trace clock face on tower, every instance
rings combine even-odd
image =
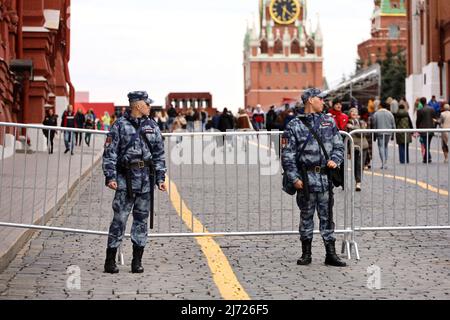
[[[270,13],[273,20],[279,24],[287,25],[295,22],[298,18],[300,14],[300,10],[301,8],[300,4],[298,0],[272,0],[270,7]]]

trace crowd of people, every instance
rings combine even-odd
[[[333,117],[339,130],[349,132],[360,129],[419,129],[450,128],[450,105],[444,102],[439,102],[434,95],[429,101],[425,97],[417,99],[410,114],[410,107],[405,98],[398,99],[390,98],[383,101],[376,98],[368,102],[367,106],[360,105],[354,101],[350,104],[338,99],[325,101],[325,113]],[[182,131],[195,132],[201,132],[213,129],[223,132],[238,130],[246,131],[275,130],[284,131],[288,123],[298,115],[304,112],[302,103],[284,105],[280,107],[272,106],[266,114],[260,105],[239,109],[235,115],[226,108],[221,112],[217,110],[211,117],[204,108],[192,108],[178,110],[172,107],[166,110],[155,110],[150,115],[157,123],[162,133]],[[355,175],[357,192],[361,190],[362,169],[370,169],[373,157],[372,152],[372,145],[376,142],[378,147],[381,164],[381,169],[388,169],[387,165],[389,154],[388,144],[395,139],[398,148],[400,164],[408,164],[410,160],[409,151],[409,146],[415,138],[419,139],[422,151],[423,163],[432,163],[430,148],[434,133],[386,133],[362,134],[354,137],[355,147]],[[127,108],[122,108],[121,113],[109,115],[106,111],[102,117],[98,118],[92,109],[85,113],[80,109],[75,112],[70,104],[63,114],[60,123],[61,127],[104,130],[108,131],[118,117],[124,114]],[[83,133],[64,132],[65,152],[73,154],[74,147],[83,144]],[[449,161],[449,136],[444,132],[441,136],[445,164]],[[58,126],[57,116],[50,108],[42,124],[49,126]],[[43,130],[48,141],[49,153],[53,153],[53,142],[56,131]],[[84,142],[90,147],[91,134],[84,134]],[[414,113],[415,125],[409,115]]]
[[[73,106],[69,105],[62,115],[61,122],[59,123],[60,127],[79,129],[102,130],[108,131],[117,119],[118,115],[114,114],[110,115],[106,110],[101,118],[97,117],[93,110],[89,110],[85,113],[82,109],[78,109],[75,113]],[[64,131],[65,154],[69,152],[73,155],[75,146],[81,146],[83,142],[83,136],[84,134],[84,141],[89,148],[92,134],[88,133],[82,134],[77,132],[73,133],[69,131]],[[54,109],[48,109],[42,125],[49,126],[58,126],[58,115],[54,113]],[[54,150],[54,138],[58,131],[50,130],[42,130],[47,139],[48,151],[51,155]],[[120,115],[123,115],[126,109],[123,108]]]
[[[412,110],[405,98],[397,99],[391,97],[382,101],[377,98],[370,100],[367,105],[361,105],[354,101],[345,104],[341,99],[336,99],[325,101],[325,113],[333,117],[339,130],[348,132],[361,129],[382,129],[386,130],[403,129],[419,129],[450,128],[450,105],[444,102],[439,102],[434,95],[429,101],[425,97],[417,99]],[[298,115],[304,112],[302,103],[288,104],[281,107],[272,106],[266,114],[260,105],[253,108],[239,109],[235,115],[226,108],[221,112],[217,111],[211,118],[203,108],[182,110],[179,114],[175,108],[169,108],[168,112],[163,111],[160,115],[155,115],[155,119],[163,132],[173,132],[181,130],[190,131],[202,131],[213,129],[223,132],[237,130],[259,131],[264,130],[270,131],[275,130],[284,131],[288,123]],[[410,160],[409,153],[409,147],[415,137],[419,139],[422,151],[423,163],[432,163],[430,148],[434,133],[393,133],[385,132],[373,134],[362,134],[354,137],[355,151],[353,158],[355,162],[355,169],[356,190],[361,192],[362,170],[371,169],[373,156],[372,151],[373,142],[377,144],[381,163],[381,170],[388,170],[389,143],[394,140],[398,147],[399,159],[400,164],[408,164]],[[441,137],[445,164],[449,161],[448,134],[444,133]],[[410,114],[413,114],[416,120],[414,124]]]

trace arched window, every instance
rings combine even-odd
[[[282,54],[283,52],[283,46],[282,41],[278,39],[275,43],[274,52],[276,54]]]
[[[298,41],[299,40],[294,40],[291,45],[291,53],[294,54],[300,54],[300,45]]]
[[[262,40],[260,46],[261,54],[267,54],[268,52],[268,44],[266,40]]]
[[[307,53],[310,54],[314,54],[315,52],[315,45],[314,40],[310,38],[310,40],[309,38],[306,44]]]

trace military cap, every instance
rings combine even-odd
[[[326,97],[326,94],[321,91],[320,89],[314,88],[310,88],[305,90],[301,98],[304,104],[311,98],[315,97],[324,98]]]
[[[133,91],[135,92],[130,92],[128,95],[129,102],[131,103],[139,101],[143,101],[147,103],[149,105],[153,103],[154,101],[148,97],[148,93],[145,91]]]

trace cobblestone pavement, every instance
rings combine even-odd
[[[348,260],[349,268],[337,269],[324,266],[324,248],[317,234],[313,246],[313,264],[307,267],[298,267],[296,261],[301,253],[298,236],[274,236],[215,238],[228,260],[238,280],[251,299],[447,299],[450,292],[450,233],[446,231],[418,231],[388,232],[357,232],[357,239],[362,260]],[[102,274],[106,237],[65,234],[45,231],[36,234],[0,276],[0,299],[190,299],[197,300],[222,298],[208,266],[208,261],[193,238],[152,238],[144,255],[144,264],[146,271],[143,275],[130,274],[131,245],[128,239],[124,246],[125,266],[120,267],[121,273],[113,276]],[[258,176],[258,166],[207,166],[178,166],[172,162],[169,175],[176,184],[185,203],[209,231],[292,231],[298,229],[298,213],[292,198],[280,193],[279,173],[273,176]],[[371,181],[366,177],[363,192],[356,197],[356,225],[372,226],[372,210],[367,208],[374,208],[373,226],[400,224],[406,217],[408,224],[432,222],[436,214],[441,225],[448,225],[448,198],[410,183],[400,183],[394,186],[393,179],[384,179],[374,175],[373,191]],[[52,222],[54,226],[81,227],[106,231],[111,218],[111,200],[113,194],[104,188],[98,168],[92,180],[88,177],[83,183],[80,191]],[[158,193],[157,202],[156,232],[188,232],[189,228],[182,223],[166,194]],[[428,164],[430,185],[439,186],[448,193],[448,165]],[[70,276],[67,271],[73,264],[81,270],[81,289],[69,290],[66,283]],[[381,286],[380,290],[370,290],[367,286],[370,275],[367,268],[374,264],[380,268]],[[339,227],[343,227],[343,191],[336,191],[336,214]],[[419,179],[425,181],[427,166],[421,165],[417,170]],[[406,167],[407,177],[415,178],[412,165]],[[358,206],[360,199],[366,199],[364,206]],[[217,179],[202,179],[214,175]],[[247,176],[251,181],[249,193]],[[393,174],[391,167],[385,174]],[[396,176],[402,172],[396,168]],[[380,173],[376,166],[375,160],[375,172]],[[404,190],[407,196],[404,203]]]

